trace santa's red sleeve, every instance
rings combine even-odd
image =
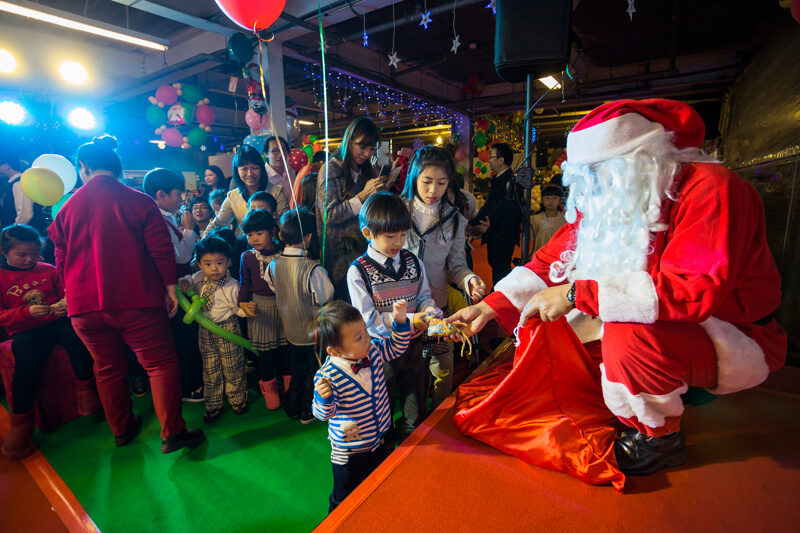
[[[562,253],[574,246],[575,233],[577,229],[577,223],[562,226],[554,235],[547,244],[537,251],[530,262],[524,266],[514,268],[511,273],[497,283],[493,292],[483,300],[497,313],[497,320],[506,331],[512,331],[517,326],[522,309],[531,297],[543,289],[555,285],[549,278],[550,267],[553,262],[559,261]]]

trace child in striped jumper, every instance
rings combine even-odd
[[[379,340],[371,338],[360,312],[352,306],[341,301],[333,301],[325,305],[317,322],[317,335],[321,350],[330,356],[314,376],[315,392],[312,407],[313,413],[319,420],[329,420],[329,437],[332,447],[331,457],[334,485],[329,500],[330,513],[386,458],[387,451],[382,438],[390,426],[390,411],[383,364],[401,356],[409,345],[410,326],[407,314],[408,303],[404,300],[393,303],[391,337]]]

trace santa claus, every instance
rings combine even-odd
[[[649,475],[665,467],[682,465],[688,457],[679,422],[684,409],[681,397],[690,386],[702,387],[717,395],[731,393],[758,385],[785,361],[786,335],[773,317],[780,302],[780,279],[766,240],[763,208],[759,196],[749,184],[699,149],[705,135],[702,119],[690,106],[676,101],[655,99],[639,101],[624,100],[601,105],[583,118],[568,135],[563,181],[570,189],[565,224],[525,267],[516,267],[483,302],[458,312],[449,321],[466,321],[473,334],[494,318],[511,331],[537,315],[547,322],[566,316],[583,343],[602,339],[601,379],[605,404],[626,427],[613,446],[620,470],[627,475]]]

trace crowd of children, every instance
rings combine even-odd
[[[226,398],[234,415],[248,412],[246,373],[255,371],[266,406],[306,425],[317,419],[329,421],[334,484],[330,499],[331,510],[425,419],[430,405],[438,406],[453,390],[453,344],[427,335],[427,313],[448,311],[448,288],[456,287],[476,302],[484,296],[487,285],[469,268],[466,214],[475,212],[474,198],[462,196],[452,156],[441,147],[424,147],[412,158],[401,194],[385,169],[377,170],[370,163],[380,134],[372,122],[362,117],[349,126],[340,149],[317,174],[306,169],[297,178],[283,163],[289,145],[277,137],[266,140],[269,166],[255,149],[244,146],[233,156],[231,189],[219,167],[207,167],[199,195],[186,201],[184,177],[161,167],[146,174],[142,187],[148,199],[117,182],[122,166],[106,137],[86,144],[77,158],[85,184],[64,206],[50,228],[58,268],[38,262],[40,247],[38,232],[18,223],[0,233],[2,254],[0,323],[12,335],[16,366],[11,438],[6,440],[2,452],[21,456],[29,452],[33,395],[39,371],[54,344],[61,344],[69,353],[78,381],[81,414],[97,411],[102,401],[118,447],[134,440],[142,419],[132,414],[128,384],[120,381],[129,368],[127,359],[109,352],[128,345],[149,376],[157,415],[162,423],[163,453],[203,442],[202,430],[187,430],[181,418],[180,401],[205,401],[205,424],[214,424],[223,412]],[[128,237],[111,235],[79,243],[68,231],[83,215],[86,235],[108,233],[103,221],[112,219],[111,229],[126,224],[143,239],[115,261],[117,271],[101,276],[99,263],[80,275],[69,273],[94,253],[114,256]],[[149,283],[151,293],[167,297],[167,307],[149,300],[118,307],[100,297],[83,306],[86,274],[115,283],[96,288],[107,295],[113,285]],[[157,330],[171,332],[158,356],[139,342],[142,331],[132,332],[136,324],[120,325],[126,308]],[[211,327],[186,324],[176,299],[177,289],[201,297],[200,313]],[[102,214],[78,215],[75,208],[99,209],[91,203],[127,188],[126,206],[111,201]],[[392,414],[397,393],[402,411],[395,427]],[[235,337],[250,339],[252,350],[245,350]],[[114,339],[100,338],[99,330],[114,330]],[[89,353],[96,362],[97,388]]]

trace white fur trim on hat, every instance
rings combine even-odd
[[[503,294],[518,310],[522,311],[529,299],[542,290],[549,287],[539,276],[529,269],[525,267],[515,267],[510,273],[497,283],[495,290]]]
[[[756,342],[730,323],[711,317],[700,325],[711,339],[716,353],[717,363],[717,386],[709,391],[714,394],[729,394],[757,386],[767,379],[769,371],[764,352]]]
[[[599,317],[605,322],[617,322],[650,324],[655,323],[658,317],[658,297],[651,274],[643,272],[620,274],[603,278],[597,280],[598,290],[598,303]]]
[[[580,130],[570,132],[567,138],[567,159],[570,164],[582,165],[595,163],[629,153],[652,139],[665,129],[658,122],[653,122],[636,113],[628,113]]]
[[[607,380],[604,364],[600,364],[603,394],[606,405],[614,415],[623,418],[637,418],[640,423],[652,428],[659,428],[665,426],[665,418],[679,416],[684,412],[684,406],[681,397],[689,388],[686,384],[664,395],[657,395],[644,393],[632,394],[625,385]]]

